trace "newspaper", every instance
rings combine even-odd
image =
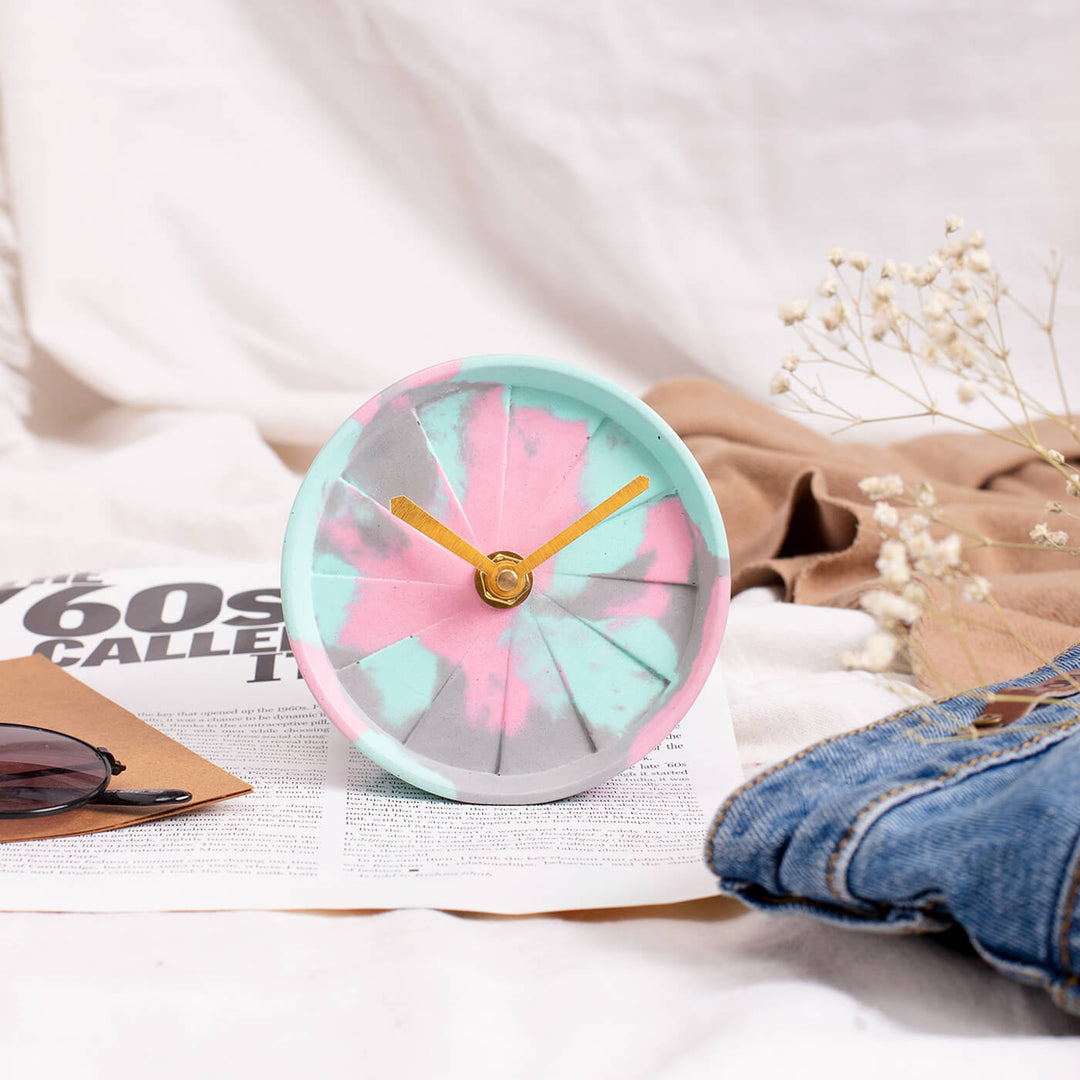
[[[498,806],[455,803],[413,788],[365,758],[326,719],[301,678],[283,624],[276,564],[213,564],[176,568],[84,573],[0,584],[0,659],[41,653],[161,731],[254,786],[254,793],[184,814],[124,829],[83,836],[0,845],[0,910],[146,910],[430,907],[500,913],[519,913],[674,902],[715,894],[715,883],[702,858],[706,822],[727,793],[741,782],[722,674],[718,665],[694,707],[662,745],[635,766],[590,791],[548,805]]]

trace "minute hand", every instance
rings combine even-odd
[[[641,474],[614,494],[595,507],[528,556],[515,567],[516,572],[523,575],[530,572],[543,562],[558,552],[647,489],[650,483],[648,477]]]

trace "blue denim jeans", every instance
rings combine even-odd
[[[827,739],[762,772],[737,791],[720,809],[708,839],[707,856],[723,891],[758,909],[809,914],[844,925],[887,932],[928,932],[961,926],[977,951],[1004,975],[1045,988],[1060,1008],[1080,1016],[1080,697],[1037,705],[1026,715],[995,730],[972,728],[992,691],[1036,685],[1061,670],[1080,668],[1080,644],[1029,676],[899,712],[854,731]]]

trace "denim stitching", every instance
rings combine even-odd
[[[835,849],[829,861],[827,875],[827,883],[830,891],[837,900],[842,902],[836,885],[835,876],[836,864],[843,849],[850,841],[861,819],[881,802],[908,789],[926,784],[927,780],[919,780],[893,789],[878,797],[864,807],[854,819],[848,830]],[[1008,754],[1013,755],[1042,741],[1049,736],[1076,726],[1080,721],[1080,716],[1047,731],[1042,732],[1026,742],[1015,747],[1003,747],[966,762],[955,765],[931,782],[942,782],[951,779],[959,772],[990,759]]]

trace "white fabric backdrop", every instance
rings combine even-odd
[[[480,351],[537,352],[580,363],[639,391],[665,375],[708,371],[759,397],[787,342],[775,315],[778,302],[810,291],[832,244],[918,261],[936,243],[948,212],[981,226],[1019,293],[1044,296],[1035,256],[1078,254],[1080,23],[1074,4],[911,0],[870,3],[669,3],[208,0],[1,0],[0,91],[6,176],[0,225],[0,356],[26,368],[33,409],[24,436],[0,414],[0,549],[6,577],[106,566],[275,557],[298,472],[317,445],[366,396],[417,367]],[[713,1076],[722,1067],[894,1075],[918,1065],[999,1075],[1076,1075],[1080,1029],[1044,999],[931,942],[871,938],[807,922],[696,910],[605,921],[467,919],[429,911],[338,917],[310,915],[0,916],[0,946],[23,981],[0,980],[0,1048],[12,1061],[44,1051],[92,1076],[155,1060],[163,1077],[218,1061],[272,1076],[350,1062],[443,1076]],[[818,737],[889,712],[897,698],[867,676],[842,672],[836,658],[867,632],[861,613],[787,608],[758,590],[737,600],[724,649],[740,751],[749,772]],[[1065,357],[1080,342],[1076,276],[1059,303]],[[1034,360],[1037,335],[1021,335],[1017,358],[1030,386],[1050,384]],[[20,394],[5,376],[0,397],[14,414]]]

